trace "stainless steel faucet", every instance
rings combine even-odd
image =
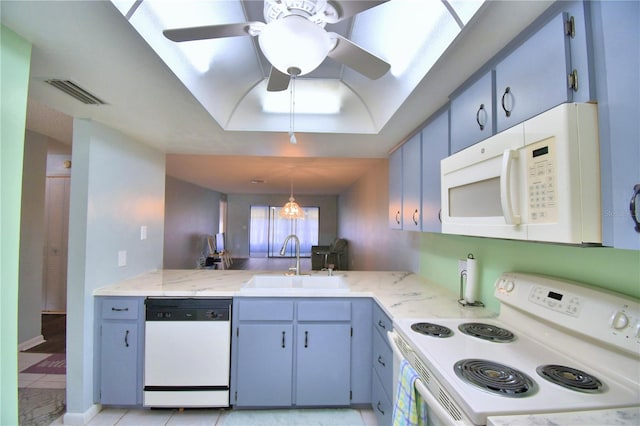
[[[294,234],[289,234],[286,238],[284,242],[280,251],[280,256],[284,256],[287,244],[292,237],[295,241],[295,254],[296,258],[295,271],[295,275],[300,275],[300,242],[298,237]]]

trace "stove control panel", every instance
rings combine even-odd
[[[541,305],[558,312],[576,317],[580,315],[582,305],[580,297],[576,295],[564,292],[563,293],[551,288],[540,286],[533,286],[529,295],[529,300],[534,303]]]
[[[636,356],[640,356],[640,301],[618,293],[576,282],[547,276],[513,272],[504,272],[495,283],[495,296],[503,303],[559,327],[570,330],[575,333],[632,353]]]

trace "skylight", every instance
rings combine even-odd
[[[336,32],[391,64],[391,70],[379,80],[370,80],[346,66],[336,67],[330,58],[315,71],[296,80],[295,113],[327,117],[319,127],[317,119],[308,121],[310,127],[305,129],[305,120],[299,121],[298,131],[353,133],[378,133],[390,119],[481,6],[485,0],[391,0],[356,15],[347,21],[327,26],[327,30]],[[287,131],[287,123],[280,117],[290,111],[290,91],[266,92],[270,66],[261,53],[256,38],[245,36],[175,43],[166,39],[161,33],[165,29],[264,21],[262,0],[189,0],[179,1],[157,0],[111,0],[114,5],[222,127],[229,130]]]
[[[338,80],[306,79],[301,79],[296,82],[295,110],[296,114],[338,114],[341,109],[341,95],[340,84]],[[290,114],[290,91],[270,92],[264,91],[262,106],[264,112],[269,113]]]

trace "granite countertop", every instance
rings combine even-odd
[[[282,290],[276,289],[257,292],[247,292],[241,291],[242,286],[256,274],[278,275],[283,272],[266,271],[218,270],[159,270],[141,275],[116,284],[96,289],[93,296],[190,297],[225,297],[248,296],[297,297],[373,297],[391,317],[450,318],[474,318],[496,316],[493,312],[483,308],[473,307],[463,307],[457,302],[458,295],[443,287],[432,283],[413,273],[392,271],[373,272],[367,271],[340,271],[333,274],[337,276],[342,276],[349,285],[350,291],[335,291],[327,290],[317,291],[305,289],[298,292],[290,289]],[[315,272],[311,275],[326,275],[326,272]]]
[[[410,272],[376,271],[340,271],[333,274],[344,277],[351,291],[309,290],[293,291],[289,289],[281,291],[277,289],[253,293],[240,290],[256,274],[280,275],[284,272],[264,271],[209,270],[161,270],[143,274],[116,284],[96,289],[93,294],[97,296],[187,297],[227,297],[250,296],[295,297],[373,297],[391,318],[478,318],[495,316],[495,313],[483,308],[473,307],[462,307],[457,301],[459,295]],[[487,426],[562,425],[640,425],[640,407],[633,408],[532,415],[496,416],[488,418]],[[315,272],[311,275],[325,275],[326,272]]]

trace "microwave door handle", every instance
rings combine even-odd
[[[509,149],[504,151],[502,161],[502,166],[500,178],[500,192],[501,204],[503,215],[507,224],[512,225],[517,225],[521,223],[521,216],[514,214],[513,208],[513,204],[511,196],[511,173],[513,160],[518,158],[518,151]]]

